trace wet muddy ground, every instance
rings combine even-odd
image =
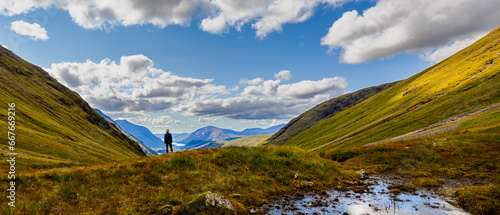
[[[364,181],[368,189],[360,192],[349,191],[329,190],[320,194],[316,193],[309,193],[302,197],[284,197],[277,201],[267,204],[260,208],[260,211],[269,214],[336,214],[363,215],[368,214],[372,215],[383,214],[418,214],[455,215],[470,214],[449,203],[452,200],[438,193],[427,190],[417,190],[413,192],[390,193],[388,187],[395,182],[393,179],[382,179],[375,176]]]

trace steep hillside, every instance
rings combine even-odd
[[[324,102],[305,112],[292,120],[266,141],[265,145],[281,145],[288,141],[292,137],[310,128],[320,122],[333,116],[338,113],[351,107],[369,98],[377,93],[394,85],[397,82],[367,88],[351,93],[334,98]]]
[[[500,29],[497,29],[475,43],[436,65],[394,85],[359,104],[341,112],[325,120],[289,139],[286,145],[296,145],[304,148],[317,150],[336,149],[363,145],[414,132],[415,134],[428,131],[439,127],[440,122],[444,123],[463,114],[477,111],[482,108],[500,103],[500,69],[499,65],[500,47]]]
[[[234,140],[226,141],[221,141],[217,143],[223,144],[222,145],[223,147],[232,146],[257,146],[262,143],[267,139],[271,137],[274,134],[268,134],[264,135],[252,135],[240,138]]]
[[[25,61],[0,45],[0,106],[1,128],[7,133],[7,110],[11,102],[15,104],[15,126],[16,145],[15,152],[18,153],[19,163],[26,170],[36,168],[47,168],[95,163],[101,163],[133,157],[140,157],[145,156],[138,144],[128,138],[115,127],[98,114],[76,93],[70,90],[58,82],[42,69]],[[0,139],[2,143],[0,147],[2,155],[7,154],[7,135],[2,135]],[[3,164],[1,168],[7,168]]]
[[[183,148],[187,150],[201,149],[216,148],[222,147],[237,146],[241,147],[242,146],[257,146],[261,145],[264,141],[273,135],[274,134],[266,134],[264,135],[251,135],[231,140],[221,141],[212,142],[208,141],[194,140],[182,147]]]
[[[163,140],[159,138],[151,132],[148,128],[134,124],[126,120],[115,120],[116,123],[127,132],[143,142],[145,145],[151,148],[164,148],[165,146]]]
[[[158,153],[149,147],[144,144],[141,140],[135,137],[126,131],[117,124],[112,118],[108,116],[98,109],[94,109],[96,112],[109,122],[110,122],[115,125],[118,129],[128,137],[133,140],[139,144],[142,150],[145,154],[149,156],[152,155],[157,155]]]

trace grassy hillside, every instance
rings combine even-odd
[[[178,212],[204,192],[210,191],[228,199],[239,213],[248,213],[249,207],[262,204],[283,194],[303,194],[310,190],[321,190],[329,187],[341,185],[354,178],[355,174],[344,170],[335,162],[321,157],[316,153],[289,147],[225,147],[223,148],[186,151],[158,156],[129,160],[124,162],[88,167],[75,167],[62,170],[24,174],[19,182],[17,195],[22,197],[16,202],[16,208],[12,209],[6,204],[7,198],[0,199],[0,211],[25,214],[65,214],[77,212],[83,214],[160,214],[160,210],[166,206],[174,206],[174,212]],[[305,182],[312,182],[311,186],[304,186]],[[9,181],[4,176],[1,183]],[[296,172],[298,177],[294,178]]]
[[[227,146],[258,146],[272,136],[274,134],[269,134],[265,135],[252,135],[240,138],[234,140],[226,141],[220,141],[217,143],[223,144],[222,146],[226,147]]]
[[[65,87],[40,68],[25,61],[0,45],[0,106],[1,127],[4,133],[0,138],[0,151],[4,156],[8,152],[7,137],[7,112],[8,104],[15,103],[15,118],[16,126],[15,133],[17,142],[15,150],[18,154],[18,167],[23,171],[34,169],[101,163],[133,157],[142,157],[144,154],[138,144],[128,138],[112,125],[95,112],[78,94]],[[6,167],[6,163],[2,163],[0,167],[4,172]]]
[[[492,108],[490,110],[470,115],[461,119],[442,126],[437,129],[453,126],[455,129],[446,129],[442,132],[438,132],[407,139],[390,140],[369,146],[348,147],[341,149],[333,149],[321,152],[322,157],[340,162],[345,168],[363,169],[371,173],[392,173],[413,178],[413,185],[431,188],[439,187],[447,180],[453,179],[463,184],[455,185],[454,189],[441,189],[456,197],[460,206],[474,214],[499,214],[500,208],[500,108]]]
[[[351,107],[369,98],[377,93],[394,85],[397,82],[367,88],[331,99],[320,104],[293,119],[266,141],[265,145],[282,145],[292,137],[310,128],[320,122],[333,116],[338,113]]]
[[[496,104],[500,102],[500,58],[500,29],[496,29],[485,37],[454,55],[430,68],[410,78],[406,79],[358,104],[327,119],[291,138],[286,144],[297,146],[308,149],[323,150],[344,148],[363,145],[412,132],[458,115]]]

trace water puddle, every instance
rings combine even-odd
[[[445,197],[427,190],[419,190],[413,193],[392,194],[387,187],[390,185],[390,180],[376,178],[364,181],[374,185],[369,185],[370,191],[363,193],[356,193],[352,191],[347,191],[329,190],[321,195],[312,193],[300,198],[292,197],[286,197],[279,201],[265,205],[260,209],[268,214],[343,214],[356,215],[401,214],[424,214],[447,215],[455,215],[470,214],[454,206],[445,201]]]

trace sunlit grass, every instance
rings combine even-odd
[[[500,127],[499,110],[488,112],[468,120],[461,125],[457,130],[424,138],[398,141],[385,143],[366,147],[362,146],[343,149],[333,149],[320,153],[323,157],[340,162],[348,168],[361,169],[373,173],[390,173],[412,178],[415,185],[424,188],[437,188],[446,182],[442,179],[451,179],[461,181],[478,181],[478,186],[462,188],[457,190],[458,203],[467,210],[475,214],[494,214],[500,211],[499,179],[500,171]]]
[[[179,207],[191,203],[199,194],[209,191],[216,193],[228,199],[239,210],[243,211],[252,206],[260,205],[282,194],[295,194],[304,192],[309,189],[322,190],[349,181],[354,174],[344,170],[334,161],[322,158],[316,153],[289,147],[226,147],[224,148],[188,151],[165,155],[111,163],[106,165],[60,169],[23,175],[17,187],[19,199],[14,210],[7,208],[6,200],[2,199],[0,210],[15,213],[70,213],[75,210],[81,213],[94,213],[149,214],[158,212],[158,208],[167,205]],[[300,183],[310,181],[316,185],[311,188],[301,188]],[[294,173],[299,174],[299,179],[294,179]],[[1,181],[8,181],[4,177]]]
[[[484,107],[500,102],[500,61],[499,57],[500,45],[500,29],[497,29],[474,44],[449,58],[422,72],[399,82],[395,85],[375,95],[355,106],[341,112],[323,121],[291,138],[286,144],[299,146],[303,148],[320,150],[358,146],[405,134],[430,125],[453,116]]]

